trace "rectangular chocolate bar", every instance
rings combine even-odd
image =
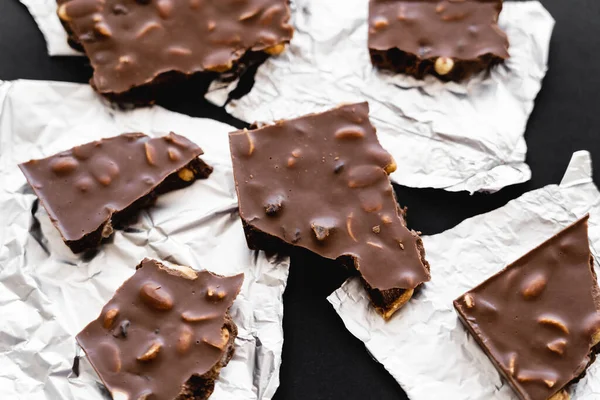
[[[396,167],[394,160],[379,144],[374,129],[369,120],[367,103],[342,106],[320,114],[314,114],[250,131],[246,130],[230,134],[230,143],[240,209],[249,248],[278,252],[287,251],[289,246],[301,247],[358,270],[375,308],[386,318],[390,318],[393,313],[410,299],[415,289],[430,279],[429,266],[425,260],[422,242],[417,233],[406,228],[403,213],[396,201],[394,191],[388,176]]]
[[[600,290],[598,285],[588,241],[588,215],[539,246],[478,286],[454,301],[454,305],[462,322],[488,356],[498,370],[522,400],[566,400],[570,398],[566,388],[581,378],[594,360],[600,344]]]
[[[204,153],[199,147],[184,137],[172,133],[162,138],[151,138],[141,133],[129,133],[75,147],[44,159],[32,160],[19,166],[69,248],[76,253],[98,246],[102,240],[112,235],[113,229],[122,227],[142,208],[152,204],[159,194],[191,185],[196,179],[206,179],[213,169],[197,157]]]
[[[196,0],[112,0],[58,0],[58,16],[70,35],[70,43],[86,52],[94,71],[90,84],[100,93],[116,99],[135,97],[135,93],[149,95],[144,89],[160,84],[164,84],[202,72],[224,73],[234,71],[240,60],[260,59],[265,54],[275,55],[281,53],[293,34],[293,28],[289,25],[290,11],[287,0],[208,1]]]
[[[370,0],[369,19],[369,49],[373,66],[411,75],[419,79],[430,73],[444,80],[458,81],[490,68],[509,57],[507,36],[498,26],[498,16],[502,9],[502,0],[463,0],[459,1],[445,0]]]
[[[113,297],[104,307],[99,317],[79,333],[76,338],[100,378],[115,400],[161,399],[166,400],[204,400],[210,397],[221,369],[227,365],[234,353],[234,341],[237,335],[237,328],[228,311],[240,291],[244,274],[228,277],[219,276],[206,271],[196,271],[188,267],[178,266],[166,266],[154,260],[145,259],[137,267],[136,273],[118,289]]]

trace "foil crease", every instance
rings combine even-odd
[[[596,274],[600,273],[597,251],[600,247],[600,193],[592,180],[591,158],[588,152],[582,151],[574,154],[560,185],[552,185],[527,193],[492,212],[474,217],[443,233],[423,238],[428,260],[431,265],[432,280],[388,322],[384,322],[372,309],[361,283],[356,279],[350,279],[328,298],[349,331],[363,342],[370,354],[390,372],[412,400],[450,399],[455,400],[519,400],[509,385],[503,381],[491,362],[459,321],[453,306],[453,300],[468,291],[585,214],[590,212],[589,233],[591,250],[596,258]],[[584,378],[570,387],[571,398],[577,400],[596,400],[600,391],[600,362],[596,361],[588,370]]]
[[[526,152],[525,129],[547,69],[549,46],[555,20],[538,1],[506,2],[498,22],[510,39],[510,58],[505,64],[493,69],[490,75],[481,74],[463,83],[444,83],[433,77],[420,81],[408,76],[380,71],[372,67],[367,48],[368,26],[368,0],[292,0],[295,36],[288,49],[278,57],[271,57],[259,68],[252,91],[241,99],[230,101],[226,107],[228,112],[247,122],[269,122],[324,110],[340,104],[368,100],[371,107],[371,118],[382,144],[395,158],[399,169],[391,176],[397,183],[408,186],[441,188],[451,191],[496,191],[506,186],[530,180],[531,173],[525,162]],[[219,105],[225,104],[231,91],[236,88],[237,82],[213,84],[206,98]]]
[[[74,336],[89,322],[98,316],[102,307],[121,284],[133,274],[134,268],[145,256],[226,275],[245,272],[244,285],[230,312],[239,329],[234,358],[222,371],[211,400],[270,399],[278,386],[283,338],[282,323],[283,313],[282,296],[287,282],[289,258],[268,258],[263,252],[252,252],[247,247],[239,216],[227,135],[234,128],[212,120],[192,118],[157,107],[126,111],[111,110],[87,85],[26,81],[0,82],[0,272],[0,398],[33,400],[108,399],[97,376],[76,344]],[[209,179],[195,182],[192,186],[160,196],[155,206],[141,213],[138,222],[123,231],[117,231],[112,242],[101,247],[93,257],[76,256],[66,247],[16,165],[21,162],[50,155],[89,141],[135,131],[158,137],[173,131],[189,138],[204,149],[203,159],[216,169]],[[81,354],[79,378],[72,371],[74,356]]]

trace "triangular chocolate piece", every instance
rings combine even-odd
[[[425,260],[422,242],[417,233],[406,229],[403,212],[399,208],[388,176],[396,166],[390,154],[383,149],[369,120],[367,103],[342,106],[326,112],[285,121],[251,131],[246,130],[232,133],[230,139],[236,185],[240,206],[240,213],[250,248],[278,252],[291,245],[308,249],[324,257],[337,260],[358,270],[376,308],[387,319],[411,297],[415,288],[430,279],[428,264]]]
[[[453,302],[463,323],[522,400],[569,399],[565,388],[582,377],[587,367],[594,361],[600,339],[600,296],[588,240],[588,215],[542,244],[475,288]]]

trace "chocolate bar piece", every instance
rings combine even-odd
[[[368,103],[343,106],[320,114],[315,114],[250,131],[246,130],[230,134],[230,143],[240,209],[249,248],[276,252],[286,251],[287,246],[296,246],[308,249],[324,257],[337,260],[359,272],[377,311],[387,318],[411,298],[414,289],[430,278],[428,264],[425,260],[422,242],[417,233],[406,229],[403,212],[399,209],[388,175],[397,168],[393,158],[380,145],[368,116]]]
[[[369,47],[372,63],[377,67],[411,75],[419,79],[430,73],[443,80],[460,81],[474,74],[491,68],[509,57],[508,49],[509,45],[506,34],[499,28],[497,23],[499,14],[502,9],[502,0],[463,0],[459,1],[447,0],[370,0],[369,35]]]
[[[118,100],[120,96],[127,98],[130,91],[144,92],[142,88],[170,82],[202,72],[222,73],[233,70],[241,59],[259,58],[264,54],[275,55],[281,53],[293,35],[293,29],[288,23],[290,16],[288,0],[207,1],[199,0],[58,0],[58,14],[70,36],[70,43],[76,47],[83,49],[90,60],[94,73],[90,83],[100,93]]]
[[[600,292],[593,267],[594,261],[590,251],[588,239],[588,215],[539,246],[475,288],[454,301],[454,305],[462,322],[486,353],[495,366],[522,400],[568,400],[569,396],[565,388],[580,379],[594,360],[599,349],[600,335]]]
[[[44,159],[32,160],[19,166],[69,248],[76,253],[98,246],[102,240],[111,236],[114,228],[119,228],[128,223],[141,208],[151,205],[160,194],[190,185],[197,179],[207,178],[213,169],[197,157],[204,153],[199,147],[184,137],[172,133],[166,137],[152,139],[141,133],[130,133],[78,146]]]
[[[100,378],[115,400],[161,399],[166,400],[205,400],[212,394],[215,382],[222,368],[226,366],[233,355],[237,328],[228,311],[240,291],[243,280],[243,274],[230,277],[219,276],[206,271],[199,272],[184,266],[166,266],[154,260],[145,259],[138,265],[136,273],[118,289],[113,297],[104,307],[98,319],[91,322],[76,338]]]

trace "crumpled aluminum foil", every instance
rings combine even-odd
[[[282,324],[283,312],[282,297],[288,277],[289,258],[267,258],[263,252],[251,252],[247,247],[237,207],[227,134],[235,128],[212,120],[192,118],[156,107],[125,112],[111,109],[86,85],[26,81],[0,82],[0,295],[0,398],[34,400],[107,399],[93,370],[83,356],[80,365],[81,373],[78,378],[71,371],[75,355],[79,353],[74,336],[89,322],[98,316],[102,307],[122,283],[133,274],[135,267],[145,256],[226,275],[245,272],[244,286],[230,311],[239,329],[234,359],[222,371],[211,400],[246,400],[271,399],[278,385],[283,337]],[[92,140],[140,130],[155,137],[173,131],[186,136],[202,147],[205,152],[203,159],[216,169],[209,179],[196,182],[190,187],[161,196],[154,207],[142,213],[137,223],[123,231],[117,231],[112,243],[104,245],[92,259],[73,254],[64,244],[17,167],[19,162],[48,155]]]
[[[546,72],[550,39],[555,21],[538,1],[505,2],[499,23],[509,36],[511,57],[506,64],[494,69],[489,77],[481,75],[462,84],[442,82],[432,77],[420,82],[407,76],[378,71],[371,66],[367,48],[367,28],[368,0],[292,0],[293,18],[296,32],[289,48],[280,57],[272,57],[259,68],[253,90],[241,99],[229,103],[225,109],[241,120],[267,122],[324,110],[341,103],[368,100],[371,106],[371,117],[383,146],[394,155],[399,169],[391,176],[397,183],[408,186],[441,188],[451,191],[496,191],[506,186],[530,180],[531,173],[525,162],[526,144],[523,135],[537,95]],[[50,55],[79,55],[66,45],[66,36],[57,17],[55,0],[21,0],[29,9],[46,39]],[[237,81],[227,84],[214,82],[206,98],[218,105],[225,104],[229,93],[237,87]]]
[[[288,49],[280,57],[272,57],[259,68],[254,86],[249,94],[227,105],[226,110],[242,120],[267,122],[324,110],[341,103],[368,100],[371,107],[371,118],[378,131],[378,136],[383,146],[395,157],[399,169],[391,176],[397,183],[408,186],[441,188],[451,191],[496,191],[506,186],[530,180],[531,172],[525,163],[526,147],[524,136],[525,128],[546,71],[550,39],[555,21],[538,1],[518,2],[505,2],[499,23],[509,36],[511,58],[503,65],[493,69],[489,77],[481,75],[462,84],[442,82],[431,76],[422,82],[408,76],[379,71],[371,66],[367,46],[367,32],[368,0],[293,0],[295,35]],[[221,106],[238,83],[214,84],[206,98]]]
[[[514,400],[518,399],[471,336],[462,326],[453,307],[453,300],[468,291],[585,214],[590,212],[589,233],[592,252],[597,258],[600,245],[600,193],[592,180],[591,158],[588,152],[583,151],[575,153],[560,185],[552,185],[527,193],[497,210],[466,220],[454,228],[438,235],[422,237],[431,267],[432,280],[424,285],[424,289],[387,323],[375,313],[359,280],[351,278],[328,298],[350,332],[365,343],[366,348],[394,377],[412,400],[450,399],[455,400]],[[571,387],[571,398],[575,400],[598,400],[600,391],[600,362],[596,361],[581,381]],[[600,272],[596,263],[596,274]]]

